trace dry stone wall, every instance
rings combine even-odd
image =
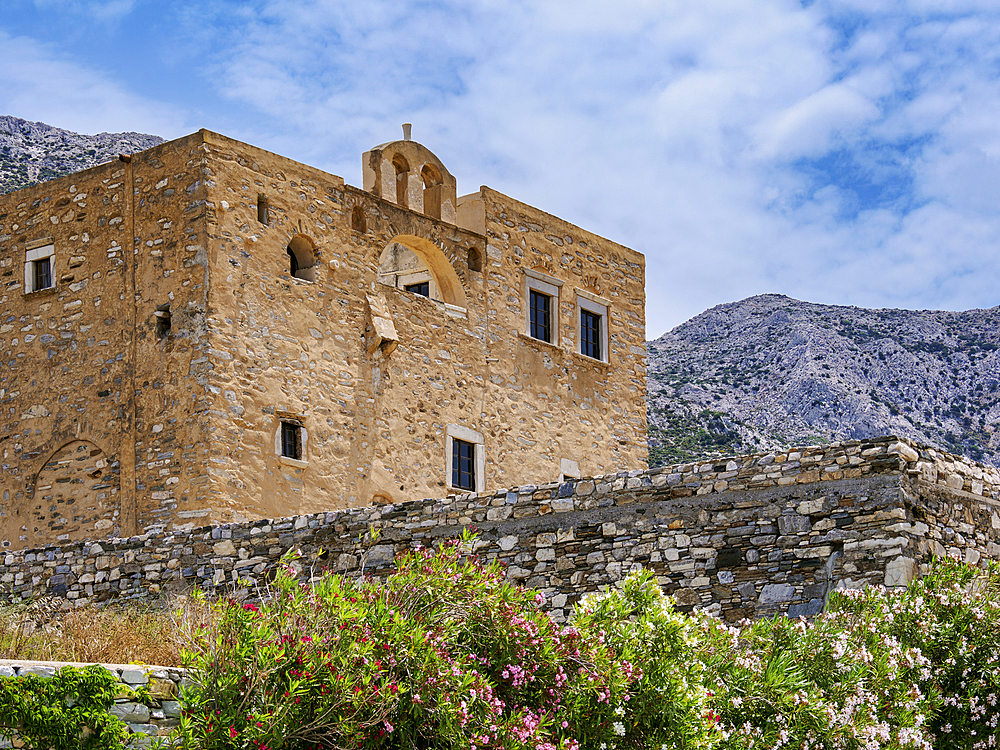
[[[457,536],[465,526],[478,530],[477,553],[504,562],[509,578],[543,591],[556,617],[563,618],[582,594],[617,582],[636,566],[649,567],[682,607],[709,606],[731,620],[780,612],[796,615],[816,614],[833,588],[873,584],[903,586],[936,554],[948,554],[975,563],[1000,557],[1000,475],[994,470],[891,437],[679,465],[536,486],[528,485],[497,492],[202,528],[175,534],[159,532],[128,539],[99,541],[6,554],[0,584],[7,599],[47,594],[64,597],[69,607],[113,598],[151,600],[198,586],[217,592],[252,594],[252,582],[262,582],[283,552],[301,549],[303,565],[350,574],[388,572],[397,551]]]
[[[124,694],[117,698],[111,713],[126,724],[131,735],[137,735],[129,741],[129,747],[150,747],[157,737],[165,737],[179,723],[181,707],[178,699],[180,689],[186,673],[183,669],[143,665],[100,664],[111,673],[122,686],[129,688],[146,688],[151,699],[146,703],[136,701]],[[63,666],[82,667],[89,665],[83,663],[12,660],[0,660],[0,679],[28,675],[51,677]],[[9,743],[0,738],[0,748],[21,746],[16,742]]]

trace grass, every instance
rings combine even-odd
[[[93,663],[145,664],[161,666],[182,666],[182,620],[198,615],[194,607],[185,607],[180,614],[141,606],[124,607],[84,608],[62,611],[54,600],[40,600],[27,604],[19,604],[0,607],[0,659],[17,659],[47,661],[69,661]]]

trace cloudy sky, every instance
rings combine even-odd
[[[359,186],[363,150],[400,136],[400,122],[414,122],[414,137],[435,151],[457,177],[461,195],[485,184],[643,252],[647,259],[647,336],[653,338],[710,306],[762,293],[780,293],[808,301],[861,306],[959,310],[1000,305],[1000,5],[994,0],[600,0],[170,0],[4,0],[0,22],[0,112],[85,133],[139,131],[173,138],[206,127],[333,172]]]

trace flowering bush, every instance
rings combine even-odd
[[[219,602],[218,625],[192,634],[192,647],[187,655],[194,679],[182,694],[184,709],[176,741],[183,747],[200,749],[421,748],[572,750],[582,747],[697,747],[713,730],[691,645],[691,626],[670,607],[649,575],[633,577],[622,592],[595,598],[564,628],[541,611],[542,595],[505,582],[500,567],[462,554],[458,541],[433,552],[421,548],[397,558],[397,571],[384,581],[355,580],[327,573],[306,582],[288,558],[281,566],[263,605]]]
[[[936,750],[968,748],[974,750],[999,747],[1000,710],[1000,569],[993,563],[985,572],[946,558],[936,560],[929,574],[913,582],[905,592],[889,592],[876,588],[860,591],[842,592],[831,600],[831,615],[847,619],[855,629],[872,633],[870,641],[878,641],[912,654],[912,665],[906,672],[914,694],[926,695],[935,708],[927,715],[927,729]]]
[[[732,627],[705,614],[679,614],[648,571],[631,573],[620,589],[585,598],[563,626],[544,613],[542,595],[507,583],[499,566],[467,554],[474,540],[467,536],[434,552],[421,548],[396,558],[397,571],[383,581],[355,580],[331,574],[303,577],[296,557],[285,558],[261,604],[218,602],[216,624],[194,631],[187,656],[193,679],[182,695],[184,710],[174,744],[192,750],[310,750],[314,748],[433,748],[437,750],[700,750],[750,748],[929,750],[996,747],[1000,610],[1000,581],[996,568],[983,572],[943,560],[904,593],[873,589],[832,593],[828,611],[811,622],[780,617]]]

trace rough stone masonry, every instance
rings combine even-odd
[[[98,167],[0,197],[0,549],[13,550],[56,542],[128,536],[156,528],[182,533],[196,526],[326,511],[596,474],[646,465],[644,256],[487,188],[458,197],[455,179],[431,151],[408,139],[381,145],[363,155],[363,190],[334,175],[205,130]]]
[[[318,571],[327,568],[349,575],[390,572],[397,551],[457,537],[463,528],[476,527],[478,554],[504,562],[509,578],[545,592],[552,613],[561,620],[582,594],[615,583],[637,566],[649,567],[682,607],[709,606],[731,621],[781,612],[794,616],[818,613],[831,589],[872,584],[899,586],[908,583],[934,555],[953,555],[973,564],[1000,557],[1000,472],[894,437],[702,462],[428,500],[97,541],[6,554],[0,584],[6,600],[46,594],[64,598],[67,608],[115,599],[153,601],[199,586],[211,592],[246,594],[263,581],[283,553],[300,548],[303,564]]]

